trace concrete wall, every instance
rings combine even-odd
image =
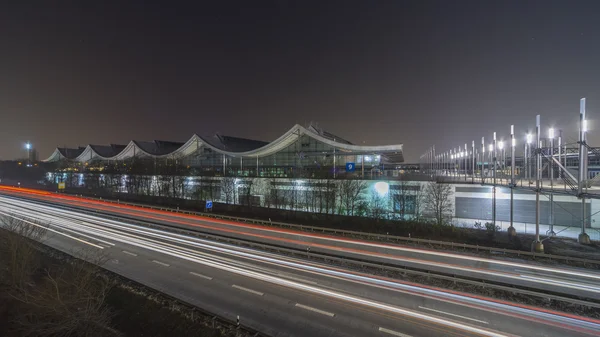
[[[455,193],[456,207],[455,218],[469,218],[483,220],[492,220],[492,186],[455,185]],[[581,226],[582,201],[573,196],[559,195],[554,195],[554,224],[562,226]],[[514,221],[524,223],[535,223],[536,197],[534,192],[522,190],[514,190]],[[510,188],[497,188],[496,199],[496,220],[501,221],[510,221]],[[540,194],[540,224],[550,224],[550,205],[549,196],[545,194]],[[586,216],[588,220],[592,214],[600,211],[600,200],[588,199],[586,203]],[[600,214],[596,214],[592,216],[591,227],[600,227]],[[585,226],[590,227],[590,222]]]

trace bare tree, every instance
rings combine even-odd
[[[357,205],[361,200],[361,196],[364,189],[366,188],[367,184],[365,181],[357,180],[351,180],[347,179],[341,181],[338,186],[339,190],[340,206],[342,208],[342,212],[338,212],[341,214],[344,210],[347,215],[355,215],[355,209]]]
[[[426,186],[424,196],[425,205],[428,213],[434,216],[437,224],[444,224],[452,214],[452,185],[448,184],[433,182],[429,182]]]
[[[236,186],[235,182],[235,178],[231,177],[224,177],[221,181],[221,188],[225,198],[224,202],[228,204],[230,203],[234,203],[235,201],[235,190]]]

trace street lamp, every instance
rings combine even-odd
[[[553,173],[554,161],[553,163],[554,155],[554,129],[550,128],[548,131],[548,136],[550,139],[550,160],[549,167],[550,189],[550,194],[549,198],[550,204],[550,216],[549,221],[550,223],[549,234],[553,236],[555,235],[555,232],[553,231],[554,217],[553,189],[554,171]]]
[[[502,140],[498,142],[498,150],[499,148],[502,152],[502,160],[500,170],[501,168],[501,172],[504,176],[505,160],[504,142]]]
[[[25,145],[26,150],[27,148],[27,166],[31,166],[31,147],[32,147],[30,142],[27,142]]]
[[[526,146],[524,157],[525,157],[526,167],[526,177],[529,181],[531,178],[531,173],[530,166],[531,160],[530,156],[531,150],[532,136],[529,132],[526,137]]]

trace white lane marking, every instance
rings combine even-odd
[[[42,228],[46,230],[72,239],[80,242],[100,249],[104,249],[104,247],[88,242],[82,240],[73,236],[59,232],[48,227],[41,226],[32,222],[16,217],[6,213],[0,212],[0,214],[19,220],[34,226]]]
[[[300,308],[304,309],[318,313],[331,317],[334,317],[335,315],[336,314],[332,313],[318,309],[308,306],[302,304],[296,303],[295,306]]]
[[[137,254],[123,250],[122,252],[125,254],[127,254],[135,257],[138,256]]]
[[[196,276],[210,280],[211,280],[214,278],[207,276],[197,273],[193,272],[188,272],[192,275]]]
[[[264,294],[264,293],[247,288],[240,286],[236,285],[232,285],[233,288],[238,288],[236,289],[242,290],[247,292],[252,293],[256,295],[263,296]]]
[[[170,265],[166,263],[159,261],[155,260],[151,261],[160,265],[162,265],[166,267],[169,267]]]
[[[379,331],[382,332],[396,336],[401,337],[412,337],[412,336],[396,331],[388,329],[381,327],[379,327]]]
[[[488,322],[467,317],[446,312],[434,309],[421,306],[419,306],[420,309],[427,310],[438,313],[447,315],[464,319],[473,321],[484,324],[489,324]]]

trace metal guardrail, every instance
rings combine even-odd
[[[414,238],[390,235],[345,230],[285,223],[281,222],[268,221],[257,219],[229,216],[204,212],[200,212],[181,210],[177,208],[161,207],[138,203],[116,201],[107,199],[78,196],[84,199],[92,200],[138,207],[177,213],[206,217],[215,219],[257,224],[274,227],[285,228],[302,231],[318,232],[340,236],[355,236],[382,241],[395,241],[395,243],[407,242],[417,244],[435,245],[452,249],[469,249],[477,252],[482,251],[490,253],[501,253],[504,255],[510,254],[520,256],[528,256],[534,258],[543,258],[568,262],[576,262],[581,263],[585,266],[588,264],[600,267],[600,260],[595,260],[557,255],[491,247],[444,241]]]

